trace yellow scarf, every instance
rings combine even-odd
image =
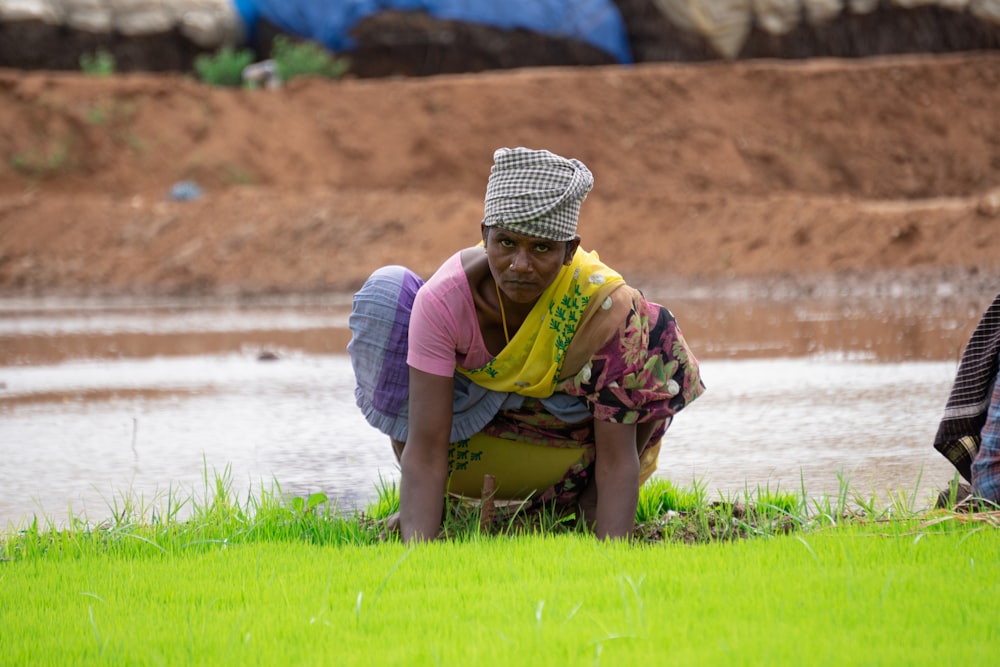
[[[497,392],[512,392],[535,398],[546,398],[552,395],[559,380],[567,350],[582,320],[587,307],[598,297],[608,294],[624,282],[622,276],[602,263],[596,252],[586,252],[578,248],[570,266],[564,266],[554,281],[539,298],[524,323],[503,350],[485,366],[477,369],[457,368],[460,372],[479,385]]]

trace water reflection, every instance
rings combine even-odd
[[[131,308],[8,308],[0,321],[0,527],[36,514],[63,521],[70,511],[103,520],[125,492],[153,501],[171,490],[184,497],[203,493],[205,475],[230,468],[234,489],[243,496],[279,481],[284,492],[302,494],[324,491],[346,509],[365,505],[379,481],[399,478],[386,440],[366,424],[354,406],[351,366],[344,355],[346,302],[228,308],[157,303]],[[885,302],[674,300],[669,302],[702,362],[708,393],[677,419],[665,443],[659,475],[686,484],[698,479],[712,492],[730,493],[758,485],[797,490],[802,482],[812,494],[836,493],[842,475],[861,491],[916,490],[918,481],[928,494],[951,478],[951,469],[930,445],[961,350],[984,304]]]
[[[702,365],[711,390],[676,420],[661,463],[661,473],[677,482],[701,481],[709,491],[728,493],[758,486],[798,491],[802,486],[812,495],[837,494],[842,478],[863,495],[886,497],[889,489],[915,493],[922,478],[923,495],[942,487],[954,472],[950,465],[930,445],[957,365],[950,362],[910,362],[886,364],[831,358],[784,359],[708,360]]]
[[[0,413],[0,454],[5,462],[2,475],[5,492],[0,502],[0,521],[16,519],[18,514],[42,509],[45,515],[65,516],[69,507],[97,518],[105,516],[121,492],[132,491],[148,499],[174,488],[184,498],[202,490],[205,471],[210,477],[230,466],[235,489],[241,493],[279,481],[286,493],[325,491],[353,507],[371,493],[379,469],[386,466],[384,444],[372,433],[353,406],[353,383],[349,363],[344,356],[288,356],[276,362],[260,362],[252,354],[111,361],[88,361],[5,369],[7,398],[20,397],[18,403],[5,400]],[[94,399],[92,392],[112,387],[119,393]],[[30,401],[31,397],[61,394],[61,399]]]

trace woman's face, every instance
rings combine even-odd
[[[491,272],[498,286],[508,298],[517,303],[533,304],[555,279],[563,266],[571,264],[575,251],[579,244],[579,238],[569,241],[555,241],[524,235],[499,227],[483,227],[483,236]]]

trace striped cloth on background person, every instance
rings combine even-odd
[[[972,463],[979,451],[998,372],[1000,355],[1000,293],[982,316],[965,349],[940,423],[934,441],[934,447],[951,462],[965,479],[972,481]],[[999,429],[1000,425],[994,424],[994,429]]]

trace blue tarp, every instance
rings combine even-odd
[[[233,0],[235,6],[250,31],[259,19],[265,19],[285,32],[318,42],[335,52],[348,51],[355,45],[348,34],[355,24],[371,14],[386,10],[422,11],[434,18],[481,24],[503,29],[526,29],[539,33],[584,41],[614,56],[621,63],[631,63],[632,59],[624,23],[619,10],[612,0]]]

